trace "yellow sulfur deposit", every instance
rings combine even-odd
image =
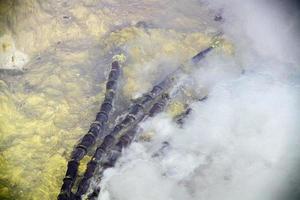
[[[13,39],[10,35],[6,34],[2,35],[4,36],[0,36],[0,69],[1,69],[22,70],[24,66],[28,61],[28,56],[22,52],[17,49],[16,50],[15,44]]]
[[[165,62],[169,62],[169,66],[166,66],[170,71],[175,69],[181,63],[183,63],[203,49],[209,46],[211,42],[211,37],[201,33],[183,33],[172,30],[150,29],[146,30],[142,28],[128,27],[116,32],[111,33],[104,41],[108,49],[117,47],[126,49],[128,56],[128,61],[124,70],[124,74],[126,79],[125,84],[123,87],[123,92],[127,97],[132,98],[137,96],[142,92],[146,92],[156,80],[157,76],[165,69],[162,69],[160,63]],[[145,80],[144,74],[147,74],[147,80]]]
[[[171,103],[170,104],[168,107],[167,111],[170,116],[174,117],[184,112],[186,107],[185,106],[183,102],[175,101]]]
[[[14,5],[8,1],[0,1],[0,23],[6,26],[0,26],[0,52],[22,51],[28,55],[27,69],[23,74],[14,76],[1,74],[0,87],[0,200],[52,200],[57,198],[66,168],[66,164],[73,146],[88,129],[98,110],[104,94],[105,81],[112,59],[116,52],[117,56],[113,58],[123,62],[123,76],[120,88],[122,98],[126,101],[138,96],[149,89],[161,78],[210,44],[212,37],[199,31],[187,31],[177,30],[178,26],[190,26],[198,23],[196,19],[185,17],[182,22],[178,17],[169,22],[170,28],[163,28],[135,26],[136,22],[147,19],[152,19],[168,6],[162,1],[129,1],[125,4],[121,2],[104,0],[86,1],[59,1],[25,0]],[[170,115],[175,116],[185,110],[184,102],[174,102],[167,108]],[[229,53],[233,53],[233,48],[231,44],[225,41],[221,49]],[[80,164],[80,173],[84,172],[89,156]],[[0,61],[6,60],[0,56]]]

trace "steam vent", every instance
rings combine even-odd
[[[300,117],[299,93],[300,83],[299,8],[296,2],[276,0],[117,0],[0,0],[0,200],[222,200],[300,200],[300,179],[299,175],[300,157]]]

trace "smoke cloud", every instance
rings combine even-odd
[[[296,147],[299,143],[299,119],[299,40],[296,36],[298,26],[293,14],[281,2],[273,1],[241,1],[237,0],[223,1],[214,0],[200,3],[217,12],[221,10],[224,21],[221,26],[225,38],[233,42],[235,46],[235,54],[231,56],[214,53],[199,64],[199,68],[193,75],[195,90],[208,89],[208,97],[206,101],[191,104],[193,111],[186,121],[183,127],[179,127],[167,114],[161,114],[143,123],[142,127],[145,132],[150,131],[155,133],[149,142],[134,142],[123,154],[116,167],[105,172],[104,180],[101,184],[102,190],[99,199],[112,200],[215,200],[271,200],[292,198],[296,199],[298,182],[297,167],[299,159],[299,151]],[[170,146],[161,148],[166,140]]]

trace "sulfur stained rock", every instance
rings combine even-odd
[[[186,108],[184,103],[179,101],[173,101],[175,102],[171,102],[167,109],[168,114],[173,117],[174,117],[182,113],[183,113]]]
[[[199,32],[189,33],[185,33],[177,31],[171,29],[167,30],[154,28],[145,30],[143,27],[128,27],[112,33],[103,41],[107,49],[112,49],[116,47],[125,49],[123,50],[127,52],[128,61],[124,69],[125,81],[123,88],[123,94],[130,98],[133,98],[146,91],[154,84],[159,74],[168,74],[164,72],[168,70],[169,72],[176,69],[180,63],[183,63],[201,50],[207,47],[211,42],[212,37]],[[147,78],[143,75],[147,73]],[[162,65],[161,63],[166,63]]]
[[[21,76],[16,78],[5,77],[5,81],[0,81],[0,198],[32,200],[46,200],[55,199],[59,191],[66,168],[66,164],[73,146],[87,130],[90,123],[94,118],[100,104],[103,99],[106,73],[111,61],[111,57],[120,51],[126,56],[123,71],[123,78],[120,89],[123,93],[120,98],[125,101],[137,96],[146,91],[154,84],[175,68],[180,63],[184,62],[199,51],[207,47],[211,40],[211,35],[205,34],[197,29],[190,30],[185,27],[196,27],[202,22],[191,17],[173,16],[167,16],[167,22],[158,22],[156,17],[166,12],[168,4],[164,1],[153,0],[149,1],[138,1],[132,0],[126,1],[99,0],[77,1],[17,0],[5,7],[0,6],[0,13],[6,13],[4,17],[0,16],[0,53],[0,61],[10,67],[20,67],[23,59],[9,60],[13,54],[22,59],[26,52],[30,60],[26,67],[28,71]],[[180,102],[171,105],[168,109],[172,116],[183,111],[184,105]],[[224,50],[231,52],[231,43],[224,43]],[[153,137],[153,133],[146,133],[144,140],[148,140]],[[80,173],[84,170],[88,157],[80,166]],[[161,26],[148,25],[152,20]],[[146,22],[135,26],[140,21]]]
[[[7,35],[4,35],[0,37],[0,69],[13,70],[23,70],[23,68],[28,61],[28,59],[29,59],[27,55],[17,49],[16,50],[15,44],[11,36]]]
[[[62,51],[59,55],[59,56],[62,61],[62,65],[68,66],[76,64],[82,64],[88,61],[89,56],[88,51],[84,51],[70,52],[64,52]],[[62,75],[66,74],[65,72],[64,74],[60,74]]]
[[[110,33],[105,38],[100,39],[101,49],[95,47],[94,53],[79,45],[69,46],[63,43],[44,52],[39,60],[32,62],[29,71],[20,79],[12,84],[17,92],[12,92],[5,82],[1,83],[0,108],[4,113],[0,112],[0,146],[5,143],[5,151],[0,155],[0,159],[4,159],[3,169],[9,166],[10,170],[0,173],[0,180],[7,180],[8,184],[0,185],[0,189],[7,187],[11,188],[11,184],[16,185],[20,194],[25,200],[38,199],[56,199],[65,170],[66,163],[73,146],[86,131],[89,123],[93,120],[103,96],[105,78],[104,73],[107,66],[101,63],[102,55],[108,55],[116,49],[120,47],[126,56],[123,71],[122,98],[127,99],[137,96],[146,91],[161,78],[176,68],[178,64],[188,59],[200,50],[209,44],[211,37],[201,33],[184,33],[179,31],[153,28],[147,30],[142,27],[129,27]],[[168,109],[172,117],[184,110],[184,105],[180,102],[170,105]],[[144,140],[149,140],[154,135],[146,134]],[[85,163],[81,164],[80,173],[85,169]],[[97,77],[95,72],[99,73],[101,77]]]

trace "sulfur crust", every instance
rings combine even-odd
[[[201,50],[209,46],[212,38],[209,36],[199,32],[193,33],[187,33],[177,32],[173,30],[151,29],[146,30],[144,29],[133,27],[128,27],[116,32],[111,33],[104,41],[108,49],[116,48],[117,47],[126,49],[127,56],[129,61],[126,64],[126,68],[124,69],[125,81],[123,88],[123,94],[130,98],[132,98],[150,89],[151,85],[150,83],[155,82],[155,79],[160,71],[158,63],[155,63],[155,60],[171,60],[176,63],[182,63],[186,61]],[[226,52],[231,53],[229,42],[221,48]],[[144,75],[146,72],[149,79],[145,81]],[[170,70],[175,69],[178,65],[174,64]]]
[[[177,101],[173,101],[175,102],[170,103],[170,105],[169,105],[167,110],[168,114],[172,117],[174,117],[184,112],[186,107],[185,108],[185,104],[183,102]]]
[[[66,168],[67,161],[74,145],[87,130],[89,124],[93,119],[103,97],[104,80],[100,83],[93,82],[90,74],[83,75],[80,70],[88,71],[92,69],[85,65],[90,60],[89,51],[80,49],[69,52],[58,52],[54,60],[32,64],[32,69],[21,80],[16,82],[14,92],[4,81],[0,81],[0,199],[15,199],[32,200],[51,200],[57,197]],[[16,40],[17,45],[23,49],[28,46],[27,53],[32,56],[45,51],[58,41],[71,40],[76,40],[88,37],[95,37],[104,47],[99,54],[105,55],[117,48],[123,49],[126,53],[126,59],[123,70],[124,78],[121,90],[125,98],[131,99],[150,89],[164,69],[164,66],[158,65],[162,62],[168,62],[173,64],[168,66],[169,72],[180,63],[184,62],[201,50],[207,47],[211,41],[211,37],[200,32],[185,33],[171,29],[147,29],[130,26],[106,35],[110,18],[103,11],[93,12],[79,6],[69,11],[79,24],[73,23],[66,25],[43,12],[37,12],[33,15],[29,15],[27,21],[19,23],[14,31],[20,33]],[[183,102],[172,102],[168,108],[168,112],[171,116],[175,116],[184,111],[185,107]],[[234,48],[230,42],[225,41],[220,49],[229,54],[234,53]],[[83,172],[90,157],[86,157],[80,166],[79,171]],[[31,0],[26,2],[33,5],[35,12],[39,6],[35,1]],[[33,26],[40,25],[37,29],[26,28],[26,22]],[[3,7],[0,12],[14,12],[8,7]],[[91,93],[93,87],[99,88],[97,94]],[[149,139],[153,133],[146,135],[145,140]],[[84,65],[80,69],[74,65]],[[6,50],[11,47],[9,45],[5,45]],[[16,23],[14,16],[11,23]],[[31,88],[30,92],[26,91]]]

